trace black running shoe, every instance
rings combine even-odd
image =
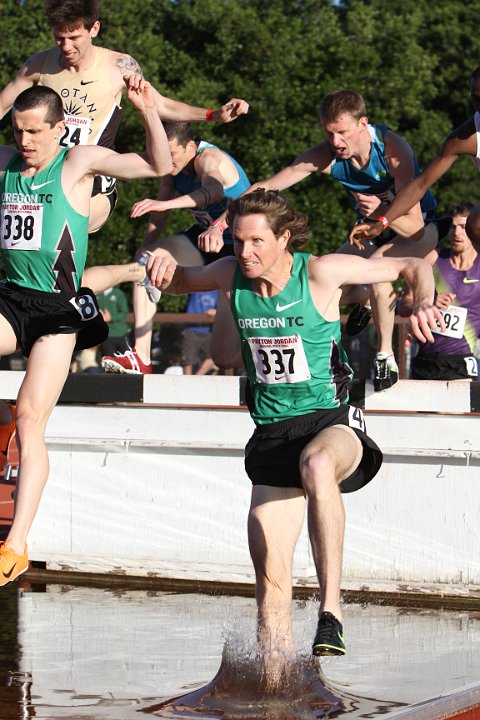
[[[367,327],[372,316],[372,312],[370,308],[360,304],[356,304],[349,315],[345,327],[346,333],[350,336],[354,336],[358,334]]]
[[[345,654],[345,648],[342,624],[329,612],[322,612],[318,622],[316,635],[313,643],[312,650],[313,655],[318,656],[337,656]]]
[[[375,360],[374,389],[376,392],[388,389],[394,385],[398,380],[398,368],[394,359],[393,356],[389,356],[385,353],[377,353]]]

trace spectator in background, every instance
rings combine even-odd
[[[212,371],[216,374],[218,370],[211,356],[210,350],[211,332],[212,325],[195,324],[186,326],[184,330],[183,342],[184,360],[184,374],[191,375],[196,366],[195,375],[204,375]],[[186,313],[203,314],[215,317],[218,298],[218,294],[216,290],[211,291],[197,292],[189,294]]]
[[[129,346],[128,337],[129,327],[126,321],[129,311],[127,298],[125,294],[118,286],[114,288],[109,288],[103,292],[97,295],[99,307],[103,317],[109,328],[109,334],[107,339],[101,344],[100,348],[102,356],[117,353],[123,354],[128,350]]]

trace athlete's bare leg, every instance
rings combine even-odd
[[[151,347],[153,328],[153,322],[156,311],[156,305],[149,300],[143,287],[133,286],[133,306],[135,325],[135,348],[141,360],[148,365],[151,361]],[[200,253],[185,235],[169,236],[150,245],[142,246],[138,252],[137,257],[146,251],[154,252],[164,249],[171,253],[177,262],[183,266],[199,266],[204,264]]]
[[[25,377],[18,394],[17,403],[17,441],[19,452],[19,472],[14,519],[7,538],[12,549],[19,554],[23,554],[28,533],[37,511],[49,471],[48,457],[44,436],[48,419],[57,402],[69,371],[70,362],[76,339],[76,334],[58,334],[43,337],[35,342],[28,360]]]
[[[370,286],[364,285],[351,285],[343,287],[340,305],[360,304],[361,305],[370,305],[370,300],[371,290]],[[364,243],[364,251],[359,250],[355,245],[350,245],[347,241],[335,251],[340,254],[355,255],[368,259],[376,250],[376,245],[369,241]]]
[[[378,351],[393,355],[392,341],[395,317],[396,296],[391,283],[372,284],[371,291],[371,304],[378,336]],[[418,240],[409,239],[398,236],[391,242],[380,247],[373,253],[371,257],[412,257],[425,258],[436,246],[438,242],[438,233],[435,225],[431,223],[426,226],[422,238]]]
[[[255,485],[252,489],[251,503],[248,521],[248,535],[250,552],[256,573],[256,596],[258,611],[258,636],[262,652],[269,657],[286,652],[292,648],[291,612],[293,553],[302,527],[305,509],[305,498],[302,489],[274,487],[263,485]]]
[[[217,366],[222,369],[239,368],[243,367],[243,362],[241,353],[239,336],[234,321],[229,302],[223,292],[219,292],[218,297],[217,310],[211,336],[211,353],[213,360]]]
[[[11,326],[3,315],[0,315],[0,356],[6,356],[16,351],[17,347],[17,342],[16,337]],[[12,418],[12,411],[9,404],[3,400],[0,400],[0,424],[5,426],[10,425]],[[4,438],[7,445],[7,437]],[[4,432],[7,430],[4,427]]]
[[[359,464],[363,453],[361,442],[354,432],[346,426],[338,425],[323,430],[306,446],[301,455],[300,468],[303,486],[308,500],[308,521],[309,535],[320,588],[320,612],[327,611],[332,613],[340,622],[342,618],[340,606],[340,587],[342,570],[345,517],[343,503],[339,488],[341,481],[350,476]]]

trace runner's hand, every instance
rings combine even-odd
[[[147,213],[156,212],[160,212],[165,211],[169,208],[164,207],[166,203],[162,201],[146,198],[142,200],[135,203],[132,207],[130,216],[133,218],[139,217]]]
[[[373,223],[369,222],[359,223],[353,227],[349,235],[349,243],[356,246],[358,249],[362,250],[365,248],[361,241],[367,239],[376,237],[380,235],[384,229],[383,223],[378,221]]]
[[[247,114],[249,110],[249,104],[242,99],[232,98],[219,109],[214,112],[213,119],[216,121],[226,123],[233,121],[243,114]]]
[[[146,267],[146,273],[152,284],[161,290],[167,289],[172,281],[177,265],[177,264],[173,256],[168,251],[161,249],[163,250],[156,250],[154,254],[149,256]]]
[[[434,344],[434,337],[431,331],[440,325],[442,332],[446,330],[444,321],[442,315],[437,307],[423,302],[422,304],[413,308],[410,318],[411,331],[408,336],[406,342],[406,346],[410,345],[414,336],[422,343],[429,342]]]
[[[443,309],[447,309],[453,302],[456,296],[454,293],[439,293],[436,298],[435,303],[436,307]]]
[[[137,110],[141,111],[148,108],[151,109],[155,107],[153,89],[150,83],[144,79],[142,75],[138,74],[125,74],[123,77],[127,90],[127,94],[129,99]]]
[[[210,226],[198,236],[198,245],[199,249],[205,252],[219,253],[224,244],[223,237],[223,233],[219,227],[214,227]]]
[[[375,195],[367,194],[358,192],[354,192],[353,195],[356,201],[355,208],[363,217],[369,217],[378,209],[381,204],[381,199]]]

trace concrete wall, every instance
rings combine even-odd
[[[30,559],[46,562],[48,568],[157,577],[253,583],[253,577],[246,539],[246,523],[251,485],[243,470],[243,448],[254,427],[246,410],[239,406],[239,378],[222,377],[173,377],[160,375],[142,378],[143,401],[135,404],[94,405],[64,404],[55,408],[46,431],[52,470],[30,538]],[[365,405],[368,431],[385,453],[384,467],[367,488],[344,497],[347,514],[344,583],[346,589],[417,588],[427,592],[450,593],[480,597],[480,473],[479,415],[472,413],[470,382],[449,383],[404,381],[385,393],[373,394],[367,383],[361,404]],[[296,583],[315,586],[313,565],[305,528],[294,556]],[[0,390],[8,398],[7,379],[0,377]]]

